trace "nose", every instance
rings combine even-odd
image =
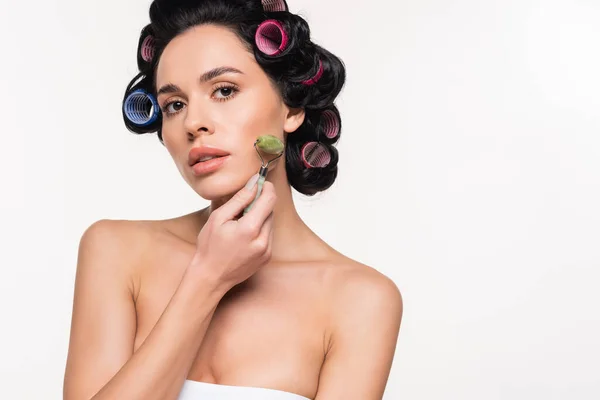
[[[205,134],[212,134],[214,130],[208,114],[204,108],[197,104],[195,105],[191,103],[188,106],[188,107],[184,122],[184,127],[190,139],[195,139],[197,136]]]

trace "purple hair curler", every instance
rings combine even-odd
[[[288,11],[287,5],[285,1],[283,0],[262,0],[262,2],[263,8],[265,12],[277,12]]]
[[[258,49],[266,55],[273,56],[280,54],[286,49],[288,42],[288,36],[284,29],[283,25],[279,21],[272,19],[262,22],[257,28],[255,36],[255,41]]]
[[[325,110],[322,114],[320,123],[322,126],[322,130],[325,135],[328,139],[333,139],[338,136],[340,132],[341,124],[338,115],[334,111],[330,110]]]
[[[322,77],[323,73],[323,66],[321,60],[319,60],[319,68],[315,75],[309,79],[301,82],[303,83],[301,84],[308,85],[312,85],[318,82],[318,80]]]
[[[325,167],[330,163],[331,159],[331,155],[329,151],[325,145],[319,142],[308,142],[302,147],[301,152],[301,158],[306,168],[321,168]]]
[[[144,40],[141,46],[141,55],[142,59],[146,62],[151,62],[154,56],[155,52],[155,41],[153,36],[152,35],[148,35]]]
[[[128,95],[123,105],[123,110],[126,117],[132,124],[142,127],[147,126],[153,123],[158,119],[160,108],[154,96],[142,89],[137,89]]]

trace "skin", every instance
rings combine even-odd
[[[118,268],[106,260],[106,278],[87,278],[86,289],[76,293],[75,307],[93,304],[94,318],[76,315],[73,322],[65,383],[71,387],[84,384],[69,380],[71,371],[89,368],[88,386],[101,387],[143,344],[173,295],[195,250],[196,238],[210,215],[236,193],[261,166],[252,143],[262,134],[271,134],[282,139],[300,126],[304,118],[304,110],[287,108],[274,85],[235,35],[224,27],[203,25],[185,32],[168,44],[157,66],[157,89],[169,83],[180,87],[177,92],[162,94],[157,99],[163,110],[163,138],[166,147],[183,178],[198,195],[212,202],[209,207],[187,215],[161,221],[99,221],[90,230],[101,231],[95,245],[117,255],[122,262]],[[388,278],[374,269],[342,255],[317,236],[300,218],[295,208],[282,157],[271,170],[268,177],[278,195],[273,214],[272,256],[270,260],[249,279],[231,290],[223,297],[215,311],[205,336],[186,376],[190,380],[237,386],[254,386],[281,390],[320,400],[343,399],[373,400],[382,398],[392,363],[402,316],[402,297],[396,285]],[[196,177],[187,163],[188,151],[198,145],[211,145],[231,153],[231,157],[219,170],[206,176]],[[220,66],[236,67],[244,74],[226,73],[200,85],[197,78],[204,72]],[[99,286],[103,279],[110,280],[110,285]],[[222,89],[233,84],[237,90]],[[81,257],[90,257],[83,248]]]

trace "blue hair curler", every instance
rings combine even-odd
[[[129,121],[133,124],[142,127],[147,126],[153,123],[159,118],[160,108],[154,96],[142,89],[137,89],[128,95],[123,105],[124,114]]]

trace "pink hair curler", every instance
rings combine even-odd
[[[315,75],[309,79],[301,82],[303,83],[301,84],[308,85],[312,85],[318,82],[321,77],[322,77],[323,73],[323,66],[321,60],[319,60],[319,68]]]
[[[325,167],[330,163],[331,159],[331,155],[329,151],[325,145],[321,143],[312,141],[313,142],[308,142],[302,147],[301,152],[301,158],[306,168],[321,168]]]
[[[288,9],[285,1],[283,0],[262,0],[262,2],[263,8],[265,12],[277,12],[288,11]]]
[[[255,38],[256,44],[259,50],[269,56],[274,56],[282,53],[286,49],[288,42],[288,36],[284,29],[283,25],[279,21],[272,19],[261,22],[256,31]]]
[[[322,126],[322,130],[325,135],[328,139],[333,139],[338,136],[340,132],[341,124],[338,115],[334,111],[330,110],[325,110],[322,114],[320,123]]]
[[[149,34],[144,40],[141,46],[141,55],[142,59],[146,62],[151,62],[154,56],[155,52],[155,41],[153,36]]]

